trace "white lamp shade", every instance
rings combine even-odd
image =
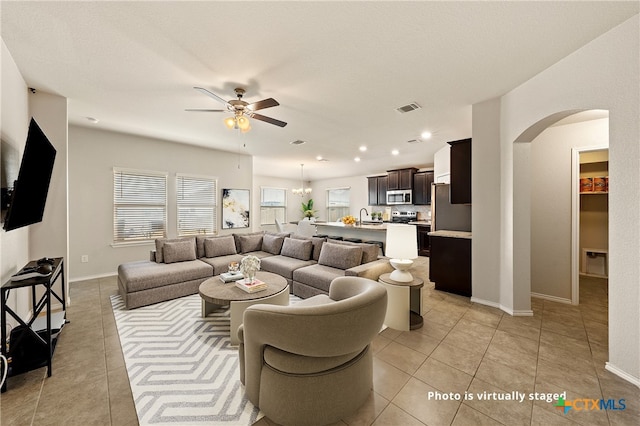
[[[385,255],[390,258],[397,259],[416,259],[418,256],[417,241],[417,231],[415,225],[397,224],[388,224],[386,231],[386,240]]]

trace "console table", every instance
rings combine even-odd
[[[422,299],[422,289],[425,283],[422,279],[414,277],[413,281],[409,282],[400,282],[390,279],[390,272],[379,276],[379,281],[387,290],[388,299],[387,308],[384,324],[390,327],[398,330],[407,331],[423,327],[423,319],[421,315]]]
[[[46,277],[38,277],[17,281],[9,281],[3,284],[0,290],[0,305],[1,309],[0,330],[0,345],[1,353],[8,359],[12,358],[9,365],[7,377],[14,376],[46,365],[48,378],[52,373],[52,359],[58,334],[66,322],[66,297],[63,258],[53,258],[52,273]],[[11,290],[31,287],[31,294],[33,314],[31,320],[25,321],[6,304]],[[28,353],[31,357],[20,358],[21,345],[27,345],[29,339],[43,348],[39,354]],[[12,340],[7,345],[7,313],[20,324],[12,329]],[[52,296],[62,303],[62,312],[51,313],[51,306]],[[61,281],[62,289],[60,296],[53,290],[53,286],[59,277]],[[38,286],[44,286],[44,292],[38,301],[36,291]],[[24,268],[36,266],[37,261],[31,261]],[[6,380],[2,387],[1,392],[5,392],[7,388]],[[45,317],[39,315],[46,309]]]

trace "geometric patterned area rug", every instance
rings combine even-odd
[[[217,310],[205,318],[201,317],[201,297],[197,294],[127,311],[120,295],[111,297],[115,318],[138,417],[140,425],[251,425],[263,415],[244,397],[244,388],[239,379],[238,347],[230,346],[229,330],[230,322],[228,309]]]

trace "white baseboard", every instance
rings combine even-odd
[[[559,303],[568,304],[572,304],[572,303],[571,299],[564,298],[548,295],[537,293],[531,292],[531,297],[547,300]]]
[[[494,302],[473,297],[470,298],[471,302],[500,309],[505,312],[512,316],[533,316],[533,310],[514,310],[503,305],[498,303]]]
[[[610,372],[640,388],[640,378],[635,377],[616,367],[609,362],[605,362],[605,369]]]
[[[96,275],[73,278],[69,278],[69,283],[76,282],[85,281],[95,279],[105,278],[110,277],[117,276],[117,273],[107,273],[105,274],[100,274]]]

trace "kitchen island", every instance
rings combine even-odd
[[[349,226],[344,224],[341,222],[326,222],[324,223],[316,223],[317,229],[317,234],[322,235],[342,237],[343,239],[352,238],[356,238],[362,240],[362,242],[383,242],[383,251],[386,244],[386,236],[387,222],[380,222],[377,224],[366,224]]]

